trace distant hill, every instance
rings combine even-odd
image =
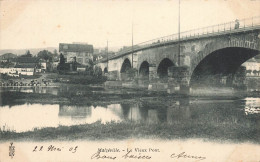
[[[30,53],[33,55],[37,55],[39,51],[46,50],[50,51],[51,52],[52,52],[56,49],[58,53],[58,47],[47,47],[45,48],[39,48],[23,49],[10,49],[0,50],[0,56],[7,53],[11,53],[17,55],[17,56],[25,54],[27,50],[30,50]]]
[[[23,49],[10,49],[0,50],[0,55],[2,55],[8,53],[12,53],[18,56],[20,55],[24,55],[28,49],[29,51],[30,49],[30,53],[33,55],[37,55],[39,51],[46,50],[47,50],[53,53],[53,51],[56,49],[58,53],[59,51],[58,47],[47,47],[45,48],[39,48]],[[120,50],[120,47],[109,47],[109,51],[113,51],[114,52],[118,51],[119,48]],[[96,49],[103,49],[103,50],[106,48],[102,47],[104,48],[100,47],[93,47]]]

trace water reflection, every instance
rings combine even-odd
[[[59,121],[57,117],[58,115],[58,106],[60,105],[55,105],[27,104],[22,104],[24,105],[20,105],[12,106],[10,109],[8,106],[4,106],[0,108],[0,128],[3,130],[8,130],[8,129],[17,131],[18,132],[33,130],[34,128],[53,127],[57,127],[59,123]]]
[[[100,87],[96,86],[91,87],[83,85],[69,85],[65,84],[58,87],[38,86],[30,87],[32,86],[22,86],[4,87],[0,87],[0,92],[7,91],[11,91],[29,93],[49,94],[55,95],[68,97],[66,96],[83,96],[97,94],[109,94],[113,95],[122,94],[134,94],[138,93],[134,90],[118,89],[107,89],[105,90],[101,85]]]
[[[59,112],[58,116],[61,117],[69,117],[73,119],[83,119],[87,117],[87,116],[91,116],[92,112],[92,111],[91,107],[77,106],[61,105],[59,105]]]
[[[17,87],[13,86],[15,87],[2,87],[1,86],[0,91],[13,91],[17,92],[32,93],[46,94],[50,94],[57,95],[59,94],[59,88],[57,87],[31,87],[27,86],[29,87]]]
[[[247,115],[252,114],[256,114],[260,113],[260,98],[246,98],[245,100],[246,104],[245,109],[245,114]]]
[[[124,103],[120,104],[112,104],[104,106],[98,106],[72,105],[56,104],[52,105],[48,104],[26,104],[11,106],[4,106],[0,107],[0,128],[3,130],[14,130],[18,132],[33,130],[36,128],[53,127],[57,127],[60,125],[67,125],[65,126],[84,124],[99,121],[103,123],[114,121],[119,122],[125,121],[128,122],[140,122],[144,124],[180,124],[191,123],[196,124],[200,123],[209,124],[218,124],[233,123],[246,122],[251,120],[252,115],[254,115],[254,120],[260,117],[255,118],[255,114],[260,116],[259,112],[260,102],[259,98],[246,98],[241,100],[224,100],[182,99],[176,100],[174,99],[166,101],[152,100],[145,100],[141,102],[129,104]]]

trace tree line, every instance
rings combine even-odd
[[[54,61],[54,58],[59,56],[58,55],[56,48],[53,52],[53,53],[47,50],[43,50],[38,52],[38,54],[34,57],[40,58],[38,59],[42,59],[46,61],[50,62]],[[26,54],[19,56],[22,57],[33,57],[33,56],[29,50],[25,53]]]

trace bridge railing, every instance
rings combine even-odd
[[[241,30],[246,30],[253,27],[258,26],[260,26],[260,16],[256,17],[255,17],[238,20],[228,22],[211,26],[195,29],[183,32],[180,33],[180,40],[183,40],[191,38],[195,38],[203,36],[212,35],[220,33],[224,33],[236,31]],[[128,47],[123,50],[118,52],[113,56],[109,57],[108,59],[109,59],[114,58],[129,52],[135,51],[153,46],[161,45],[169,43],[169,42],[178,41],[179,37],[178,33],[176,34],[170,35],[154,39],[134,45],[133,47]],[[107,57],[103,59],[98,61],[98,62],[107,61]]]
[[[254,17],[246,19],[238,20],[237,20],[220,24],[215,25],[202,28],[192,30],[181,33],[181,39],[196,36],[206,35],[210,34],[222,32],[228,32],[233,31],[239,29],[247,29],[251,27],[258,26],[260,25],[260,17]]]

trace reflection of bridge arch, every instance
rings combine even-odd
[[[157,76],[158,74],[159,78],[167,78],[168,76],[168,68],[175,65],[174,64],[169,58],[165,58],[159,63],[157,71]]]
[[[203,51],[198,53],[198,58],[196,58],[191,67],[191,78],[190,82],[191,86],[197,84],[199,85],[214,84],[213,82],[218,78],[215,77],[222,76],[228,76],[233,75],[242,64],[249,59],[255,56],[260,52],[259,50],[242,47],[228,47],[224,48],[220,48],[213,51],[208,52],[210,53],[206,53]]]
[[[149,63],[147,61],[143,61],[140,66],[139,71],[139,76],[140,76],[144,78],[149,78]]]
[[[129,59],[127,58],[126,58],[123,63],[121,67],[120,73],[124,73],[131,68],[131,63]]]

